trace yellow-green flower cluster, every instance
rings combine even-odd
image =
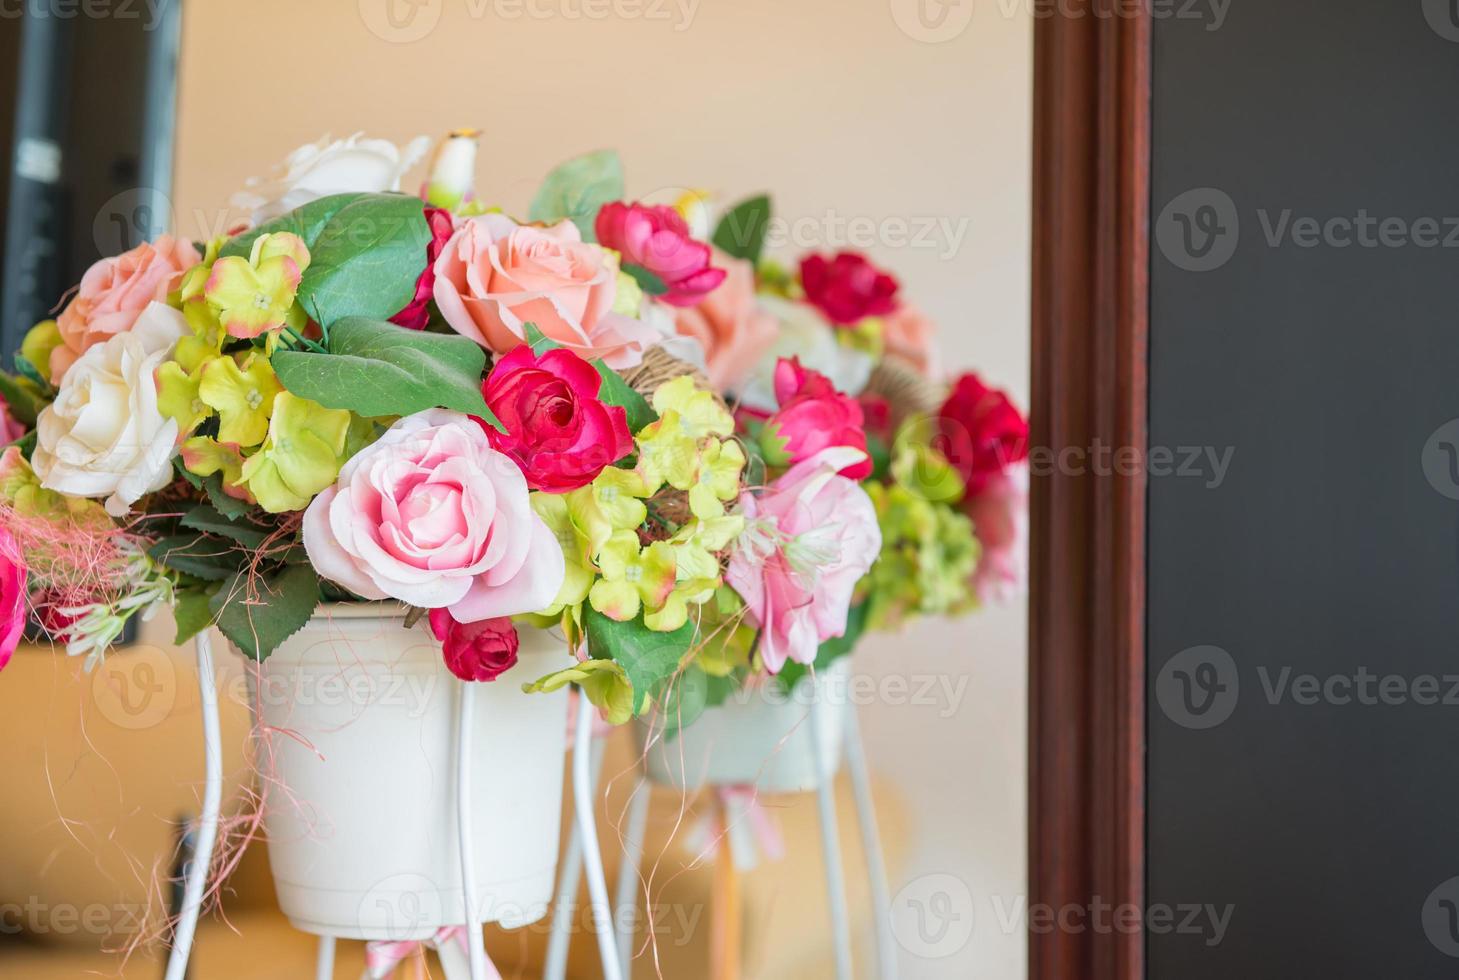
[[[883,537],[882,549],[865,582],[871,627],[878,628],[894,625],[910,614],[953,614],[972,606],[974,599],[970,584],[980,551],[969,518],[946,503],[930,500],[904,484],[869,481],[864,486],[875,505]]]
[[[176,420],[183,436],[182,459],[186,470],[202,478],[220,473],[224,491],[275,513],[302,509],[315,495],[333,483],[343,461],[353,416],[347,411],[328,409],[283,390],[269,361],[269,345],[223,353],[230,337],[251,337],[289,325],[303,326],[294,300],[299,270],[309,264],[308,250],[296,235],[260,235],[248,257],[216,258],[220,241],[210,243],[203,263],[186,273],[171,300],[182,312],[193,333],[179,341],[171,360],[157,370],[158,406],[163,415]],[[194,435],[201,426],[216,418],[216,434]]]
[[[641,613],[649,630],[672,632],[687,623],[689,607],[709,601],[721,583],[720,555],[745,527],[742,516],[728,513],[726,505],[738,498],[746,455],[733,438],[733,418],[712,394],[696,387],[691,377],[680,377],[657,388],[651,403],[660,417],[636,434],[637,462],[633,469],[606,467],[591,484],[563,495],[533,493],[533,506],[561,543],[569,571],[556,603],[543,615],[579,620],[581,603],[587,600],[595,611],[618,621],[631,621]],[[688,514],[677,521],[660,511],[665,496],[675,491],[688,502]]]

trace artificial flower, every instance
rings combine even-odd
[[[591,552],[597,552],[615,531],[637,529],[648,516],[644,499],[652,495],[654,488],[650,488],[639,471],[608,467],[601,471],[590,486],[573,492],[567,496],[567,506],[574,524],[586,537]]]
[[[423,330],[429,321],[429,304],[433,296],[435,279],[435,263],[455,230],[450,212],[439,207],[425,206],[424,214],[431,236],[426,248],[426,265],[418,279],[414,298],[404,309],[389,318],[390,322],[414,330]]]
[[[27,620],[27,586],[28,572],[20,547],[9,530],[0,526],[0,670],[7,665],[23,637],[24,627]]]
[[[124,516],[137,499],[168,484],[179,423],[160,413],[154,374],[178,340],[189,332],[181,313],[155,301],[138,317],[131,329],[87,350],[68,371],[54,402],[42,411],[37,422],[38,440],[31,462],[44,487],[72,496],[106,497],[106,509],[114,516]]]
[[[676,580],[676,567],[673,550],[666,542],[656,541],[642,548],[637,534],[630,530],[614,531],[597,555],[601,578],[594,583],[589,594],[589,601],[595,610],[614,620],[627,621],[636,618],[641,608],[645,608],[645,623],[651,629],[671,631],[682,625],[685,619],[673,620],[683,609],[676,609],[668,615],[669,626],[664,621],[650,622],[651,617],[662,617],[665,605],[674,591]]]
[[[212,414],[212,409],[198,396],[202,371],[200,366],[189,373],[178,360],[174,359],[161,364],[156,372],[157,406],[163,416],[177,423],[179,436],[185,437]]]
[[[632,686],[622,666],[609,659],[586,659],[572,666],[545,676],[523,686],[524,693],[549,693],[559,690],[569,684],[576,684],[592,705],[602,710],[609,725],[620,725],[632,718],[634,697]]]
[[[498,360],[483,386],[483,397],[506,431],[482,423],[492,446],[518,463],[532,489],[560,494],[589,484],[605,468],[632,452],[633,445],[624,407],[606,405],[600,400],[601,377],[591,365],[567,349],[553,349],[537,355],[525,344]]]
[[[345,464],[335,485],[324,490],[305,511],[303,539],[312,564],[324,576],[366,599],[394,598],[426,609],[447,607],[458,622],[470,622],[537,611],[552,602],[564,581],[564,555],[554,536],[531,506],[526,481],[515,462],[492,448],[483,429],[467,415],[433,408],[402,419]]]
[[[778,404],[775,395],[775,367],[781,359],[796,358],[807,368],[826,376],[837,390],[852,396],[859,396],[865,388],[875,365],[875,359],[865,352],[840,343],[832,329],[813,307],[778,296],[762,294],[759,299],[762,308],[774,316],[779,326],[773,342],[758,362],[739,392],[741,406],[768,414],[774,412]]]
[[[59,386],[70,368],[88,349],[118,334],[130,331],[151,303],[164,300],[181,274],[199,262],[201,257],[189,241],[163,234],[155,242],[141,244],[119,256],[100,259],[85,272],[75,295],[57,318],[56,325],[61,343],[51,349],[47,363],[32,362],[39,370],[48,371],[52,384]]]
[[[725,280],[725,270],[711,266],[711,247],[692,237],[684,219],[672,207],[612,202],[602,207],[596,217],[595,230],[599,243],[620,253],[624,261],[647,271],[664,285],[665,291],[656,298],[675,307],[688,307],[699,302]]]
[[[1028,514],[1029,468],[1025,462],[1001,470],[986,481],[979,492],[964,500],[964,509],[969,518],[981,549],[972,581],[973,587],[980,601],[1007,601],[1025,589],[1027,584]]]
[[[498,617],[467,623],[458,622],[446,608],[435,608],[429,612],[429,622],[436,639],[443,643],[443,656],[448,669],[460,680],[482,682],[494,680],[517,663],[519,636],[509,617]]]
[[[533,613],[550,620],[558,618],[567,610],[575,609],[586,599],[596,573],[590,557],[591,547],[587,533],[574,519],[568,495],[537,492],[530,495],[531,507],[553,535],[563,553],[565,565],[564,578],[558,593],[551,603]]]
[[[249,180],[246,190],[234,195],[232,204],[251,210],[251,223],[257,225],[325,196],[351,192],[375,193],[400,190],[401,179],[424,155],[430,144],[429,137],[418,137],[402,148],[387,140],[363,138],[357,133],[343,140],[330,141],[328,137],[296,149],[269,178]]]
[[[495,213],[463,220],[435,264],[434,300],[451,328],[501,355],[525,343],[527,323],[533,323],[548,338],[588,359],[601,359],[612,368],[623,369],[637,365],[658,334],[643,322],[613,312],[617,269],[601,246],[583,242],[576,226],[569,220],[548,228],[519,225],[504,215]]]
[[[675,325],[679,334],[696,339],[702,346],[707,374],[714,389],[722,391],[735,391],[774,342],[778,329],[777,320],[759,304],[755,291],[755,274],[753,265],[747,260],[715,252],[713,261],[726,270],[723,283],[694,305],[675,310]]]
[[[866,478],[872,471],[872,459],[866,454],[867,444],[862,408],[856,400],[836,390],[825,376],[802,366],[797,358],[779,360],[775,370],[776,397],[780,407],[761,430],[761,443],[767,462],[780,468],[809,458],[831,446],[844,446],[861,450],[861,458],[840,475],[857,480]]]
[[[777,673],[788,659],[805,664],[813,663],[822,641],[844,635],[854,588],[874,562],[883,543],[872,501],[858,484],[837,474],[866,454],[849,447],[832,447],[794,466],[758,495],[747,491],[741,497],[740,510],[748,524],[733,550],[725,578],[744,600],[746,621],[761,629],[759,651],[768,672]]]
[[[829,259],[819,254],[808,255],[800,262],[800,277],[806,300],[822,312],[830,322],[838,326],[850,326],[869,316],[880,316],[892,313],[897,307],[898,282],[890,274],[877,268],[858,252],[841,251]]]
[[[218,441],[245,447],[256,446],[263,441],[269,430],[269,420],[276,398],[283,390],[267,358],[258,353],[251,353],[241,364],[232,357],[219,357],[202,366],[198,394],[200,400],[219,414]]]
[[[195,475],[204,478],[221,473],[221,486],[226,495],[247,501],[252,504],[257,502],[253,495],[243,483],[243,466],[245,458],[237,444],[224,444],[208,437],[193,437],[182,442],[180,454],[184,469]]]
[[[0,448],[17,440],[24,436],[28,430],[26,426],[13,416],[8,404],[3,397],[0,397]]]
[[[318,494],[334,483],[342,462],[350,423],[350,412],[325,408],[312,401],[281,391],[274,397],[272,414],[261,450],[246,458],[241,468],[238,482],[244,485],[265,511],[279,513],[303,509]]]
[[[19,354],[34,370],[37,375],[44,379],[51,378],[51,355],[56,348],[64,344],[57,322],[51,318],[35,324],[23,338]]]
[[[115,525],[100,503],[83,497],[70,496],[42,487],[40,480],[18,446],[11,445],[0,452],[0,501],[22,517],[37,517],[70,524],[78,528],[110,534],[115,531]]]
[[[881,318],[881,341],[884,354],[909,365],[926,377],[932,377],[938,374],[934,348],[935,324],[921,309],[909,303],[904,303],[895,310]]]
[[[978,496],[994,476],[1028,456],[1028,423],[1005,392],[987,387],[977,375],[970,372],[959,377],[936,419],[937,437],[934,445],[963,478],[968,499]]]
[[[688,486],[676,486],[676,489],[687,490],[691,513],[700,520],[709,520],[723,516],[725,502],[733,501],[741,490],[741,477],[746,461],[744,450],[737,442],[710,439],[700,450],[697,471]]]
[[[218,259],[213,265],[205,289],[206,298],[228,335],[237,338],[250,339],[288,325],[302,326],[302,316],[292,312],[301,277],[310,260],[308,249],[300,238],[290,233],[260,235],[253,243],[249,257],[229,256]]]
[[[888,485],[873,480],[864,485],[875,506],[884,543],[867,579],[868,622],[873,628],[897,627],[909,613],[940,615],[959,612],[973,604],[973,577],[981,552],[969,517],[949,506],[933,503],[916,491],[898,483]]]
[[[421,196],[434,208],[454,211],[470,198],[473,184],[479,131],[468,128],[452,131],[437,147],[433,155],[426,184]]]

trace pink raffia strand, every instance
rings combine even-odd
[[[0,503],[0,525],[10,531],[20,548],[29,571],[32,601],[42,621],[61,609],[85,606],[117,597],[126,585],[127,560],[120,546],[122,540],[131,539],[144,546],[146,541],[129,534],[118,535],[116,527],[107,522],[80,522],[67,516],[20,512],[8,504]]]
[[[435,949],[445,963],[448,959],[464,968],[468,965],[467,926],[442,927],[429,939],[421,941],[373,941],[366,944],[366,968],[361,980],[382,980],[392,975],[400,964],[428,948]],[[486,980],[501,980],[501,974],[488,956],[486,962],[487,971]],[[448,975],[456,975],[456,970],[448,970]]]

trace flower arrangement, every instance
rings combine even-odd
[[[419,196],[399,192],[400,179],[425,148],[357,138],[307,147],[238,199],[253,219],[209,243],[165,237],[96,263],[56,318],[31,329],[0,392],[0,666],[15,648],[26,616],[94,664],[135,616],[171,606],[180,643],[214,625],[244,654],[262,661],[328,602],[392,601],[427,619],[452,673],[467,681],[492,681],[515,665],[519,628],[561,627],[577,657],[562,670],[523,683],[530,692],[576,684],[615,723],[646,710],[685,669],[701,672],[720,688],[848,651],[860,632],[917,614],[957,611],[1017,579],[1026,427],[1007,399],[968,375],[932,406],[907,406],[886,378],[909,373],[923,401],[934,390],[925,319],[900,301],[898,281],[857,255],[808,256],[793,275],[760,256],[770,202],[758,197],[727,211],[710,230],[704,201],[667,206],[627,202],[619,158],[606,151],[575,158],[549,174],[523,220],[482,204],[470,186],[477,134],[462,130],[440,144]]]

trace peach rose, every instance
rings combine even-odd
[[[907,363],[925,375],[931,376],[935,371],[933,342],[936,328],[932,320],[920,309],[910,304],[903,304],[894,312],[882,317],[885,353]]]
[[[734,389],[743,382],[774,341],[778,332],[777,319],[759,305],[756,298],[754,269],[751,263],[715,250],[712,264],[727,271],[726,279],[696,306],[676,310],[676,328],[679,334],[697,339],[703,347],[710,381],[720,391]]]
[[[190,241],[163,234],[154,243],[144,243],[116,257],[103,258],[92,265],[83,276],[78,291],[56,320],[62,343],[51,352],[49,367],[52,384],[59,386],[66,372],[87,349],[116,335],[130,330],[151,302],[164,300],[181,274],[202,260]]]
[[[582,241],[577,227],[567,220],[549,228],[519,225],[504,215],[495,213],[463,220],[435,263],[434,300],[452,329],[500,355],[507,353],[525,341],[525,323],[532,322],[549,338],[587,359],[600,359],[615,369],[634,367],[641,361],[643,351],[657,340],[657,333],[643,322],[612,312],[616,292],[617,270],[601,247]]]

